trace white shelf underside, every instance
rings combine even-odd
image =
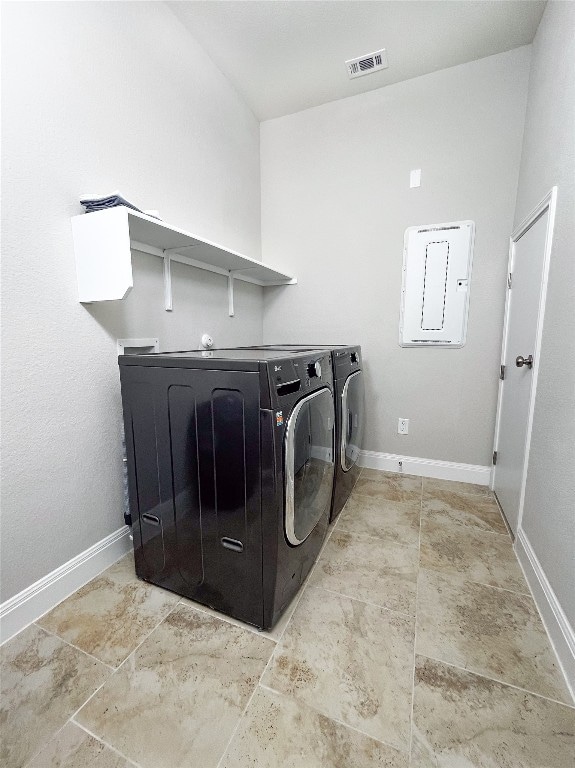
[[[162,258],[164,262],[164,293],[166,310],[172,310],[171,262],[174,261],[226,276],[228,280],[229,314],[233,316],[233,284],[236,279],[263,286],[296,284],[296,279],[282,271],[203,239],[157,219],[124,207],[116,208],[72,217],[80,303],[124,299],[133,286],[132,269],[132,251],[138,251]]]

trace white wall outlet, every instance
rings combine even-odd
[[[410,188],[415,188],[421,186],[421,169],[415,169],[410,171]]]
[[[398,434],[407,435],[409,430],[409,419],[402,418],[398,418]]]
[[[205,349],[209,349],[213,347],[214,343],[214,342],[213,338],[208,334],[206,333],[202,335],[201,340],[201,344]]]

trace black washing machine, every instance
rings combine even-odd
[[[263,629],[273,626],[308,574],[320,551],[328,527],[334,474],[334,419],[332,357],[328,352],[232,349],[212,351],[195,351],[119,356],[136,569],[139,577]]]
[[[273,349],[287,351],[327,350],[331,353],[334,378],[335,424],[336,428],[334,485],[330,518],[330,522],[334,521],[343,508],[357,480],[360,470],[357,464],[363,439],[365,416],[365,401],[361,346],[346,346],[276,344],[262,346],[261,349]]]

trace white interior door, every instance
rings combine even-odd
[[[514,534],[517,530],[523,505],[524,483],[528,458],[540,343],[551,242],[555,200],[555,188],[512,236],[502,362],[506,369],[500,388],[495,446],[497,455],[494,471],[493,487],[508,522]]]

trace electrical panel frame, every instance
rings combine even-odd
[[[442,224],[409,227],[405,232],[404,245],[399,341],[401,347],[433,346],[459,348],[465,345],[467,326],[475,228],[474,221],[467,220]]]

